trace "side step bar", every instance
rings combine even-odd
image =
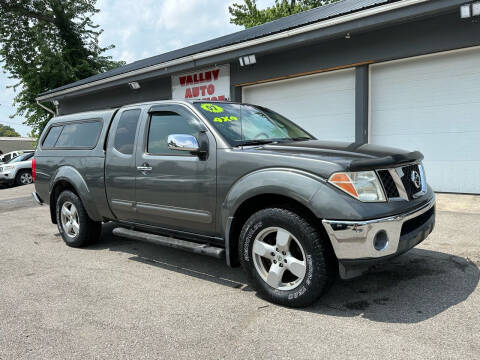
[[[187,251],[198,254],[209,256],[220,259],[225,257],[225,249],[211,246],[206,244],[201,244],[178,239],[170,237],[166,237],[162,236],[138,231],[119,227],[113,229],[113,235],[126,238],[143,241]]]

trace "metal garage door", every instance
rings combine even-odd
[[[476,48],[398,61],[371,66],[371,132],[370,139],[371,143],[422,151],[425,156],[425,165],[428,181],[436,191],[471,193],[480,193],[480,49]]]
[[[261,105],[276,111],[295,122],[320,139],[325,140],[348,141],[352,143],[355,139],[355,74],[353,69],[325,73],[245,87],[243,89],[243,102]]]

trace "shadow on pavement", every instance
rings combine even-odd
[[[476,264],[464,258],[439,252],[420,249],[414,249],[390,262],[377,267],[361,277],[347,281],[337,281],[329,292],[317,304],[303,310],[337,316],[361,316],[370,320],[378,322],[399,323],[417,323],[430,318],[466,300],[474,291],[478,285],[480,277],[480,272]]]
[[[329,291],[315,304],[307,308],[298,310],[319,314],[335,316],[352,317],[360,316],[376,322],[401,323],[416,323],[429,319],[455,305],[465,301],[478,285],[480,277],[480,271],[474,263],[464,258],[430,250],[413,249],[407,253],[373,269],[368,273],[358,278],[347,281],[337,280]],[[99,242],[88,248],[91,250],[102,249],[133,254],[130,260],[154,266],[244,291],[252,290],[246,284],[246,278],[240,268],[229,268],[224,261],[169,248],[112,236],[113,224],[106,224],[103,228],[102,236]]]

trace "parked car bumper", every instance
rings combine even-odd
[[[423,241],[433,230],[435,222],[435,197],[433,196],[428,202],[419,208],[405,213],[384,218],[365,221],[349,221],[327,220],[322,221],[329,236],[340,265],[340,274],[342,278],[351,278],[359,275],[374,264],[402,254]]]
[[[0,183],[4,183],[13,181],[14,179],[14,175],[13,171],[9,171],[11,172],[4,172],[0,173]]]

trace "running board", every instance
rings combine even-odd
[[[169,237],[162,236],[138,231],[119,227],[113,229],[113,235],[126,238],[148,242],[169,247],[183,250],[198,254],[209,256],[216,258],[224,258],[225,254],[225,250],[223,248],[215,247],[205,244],[201,244]]]

